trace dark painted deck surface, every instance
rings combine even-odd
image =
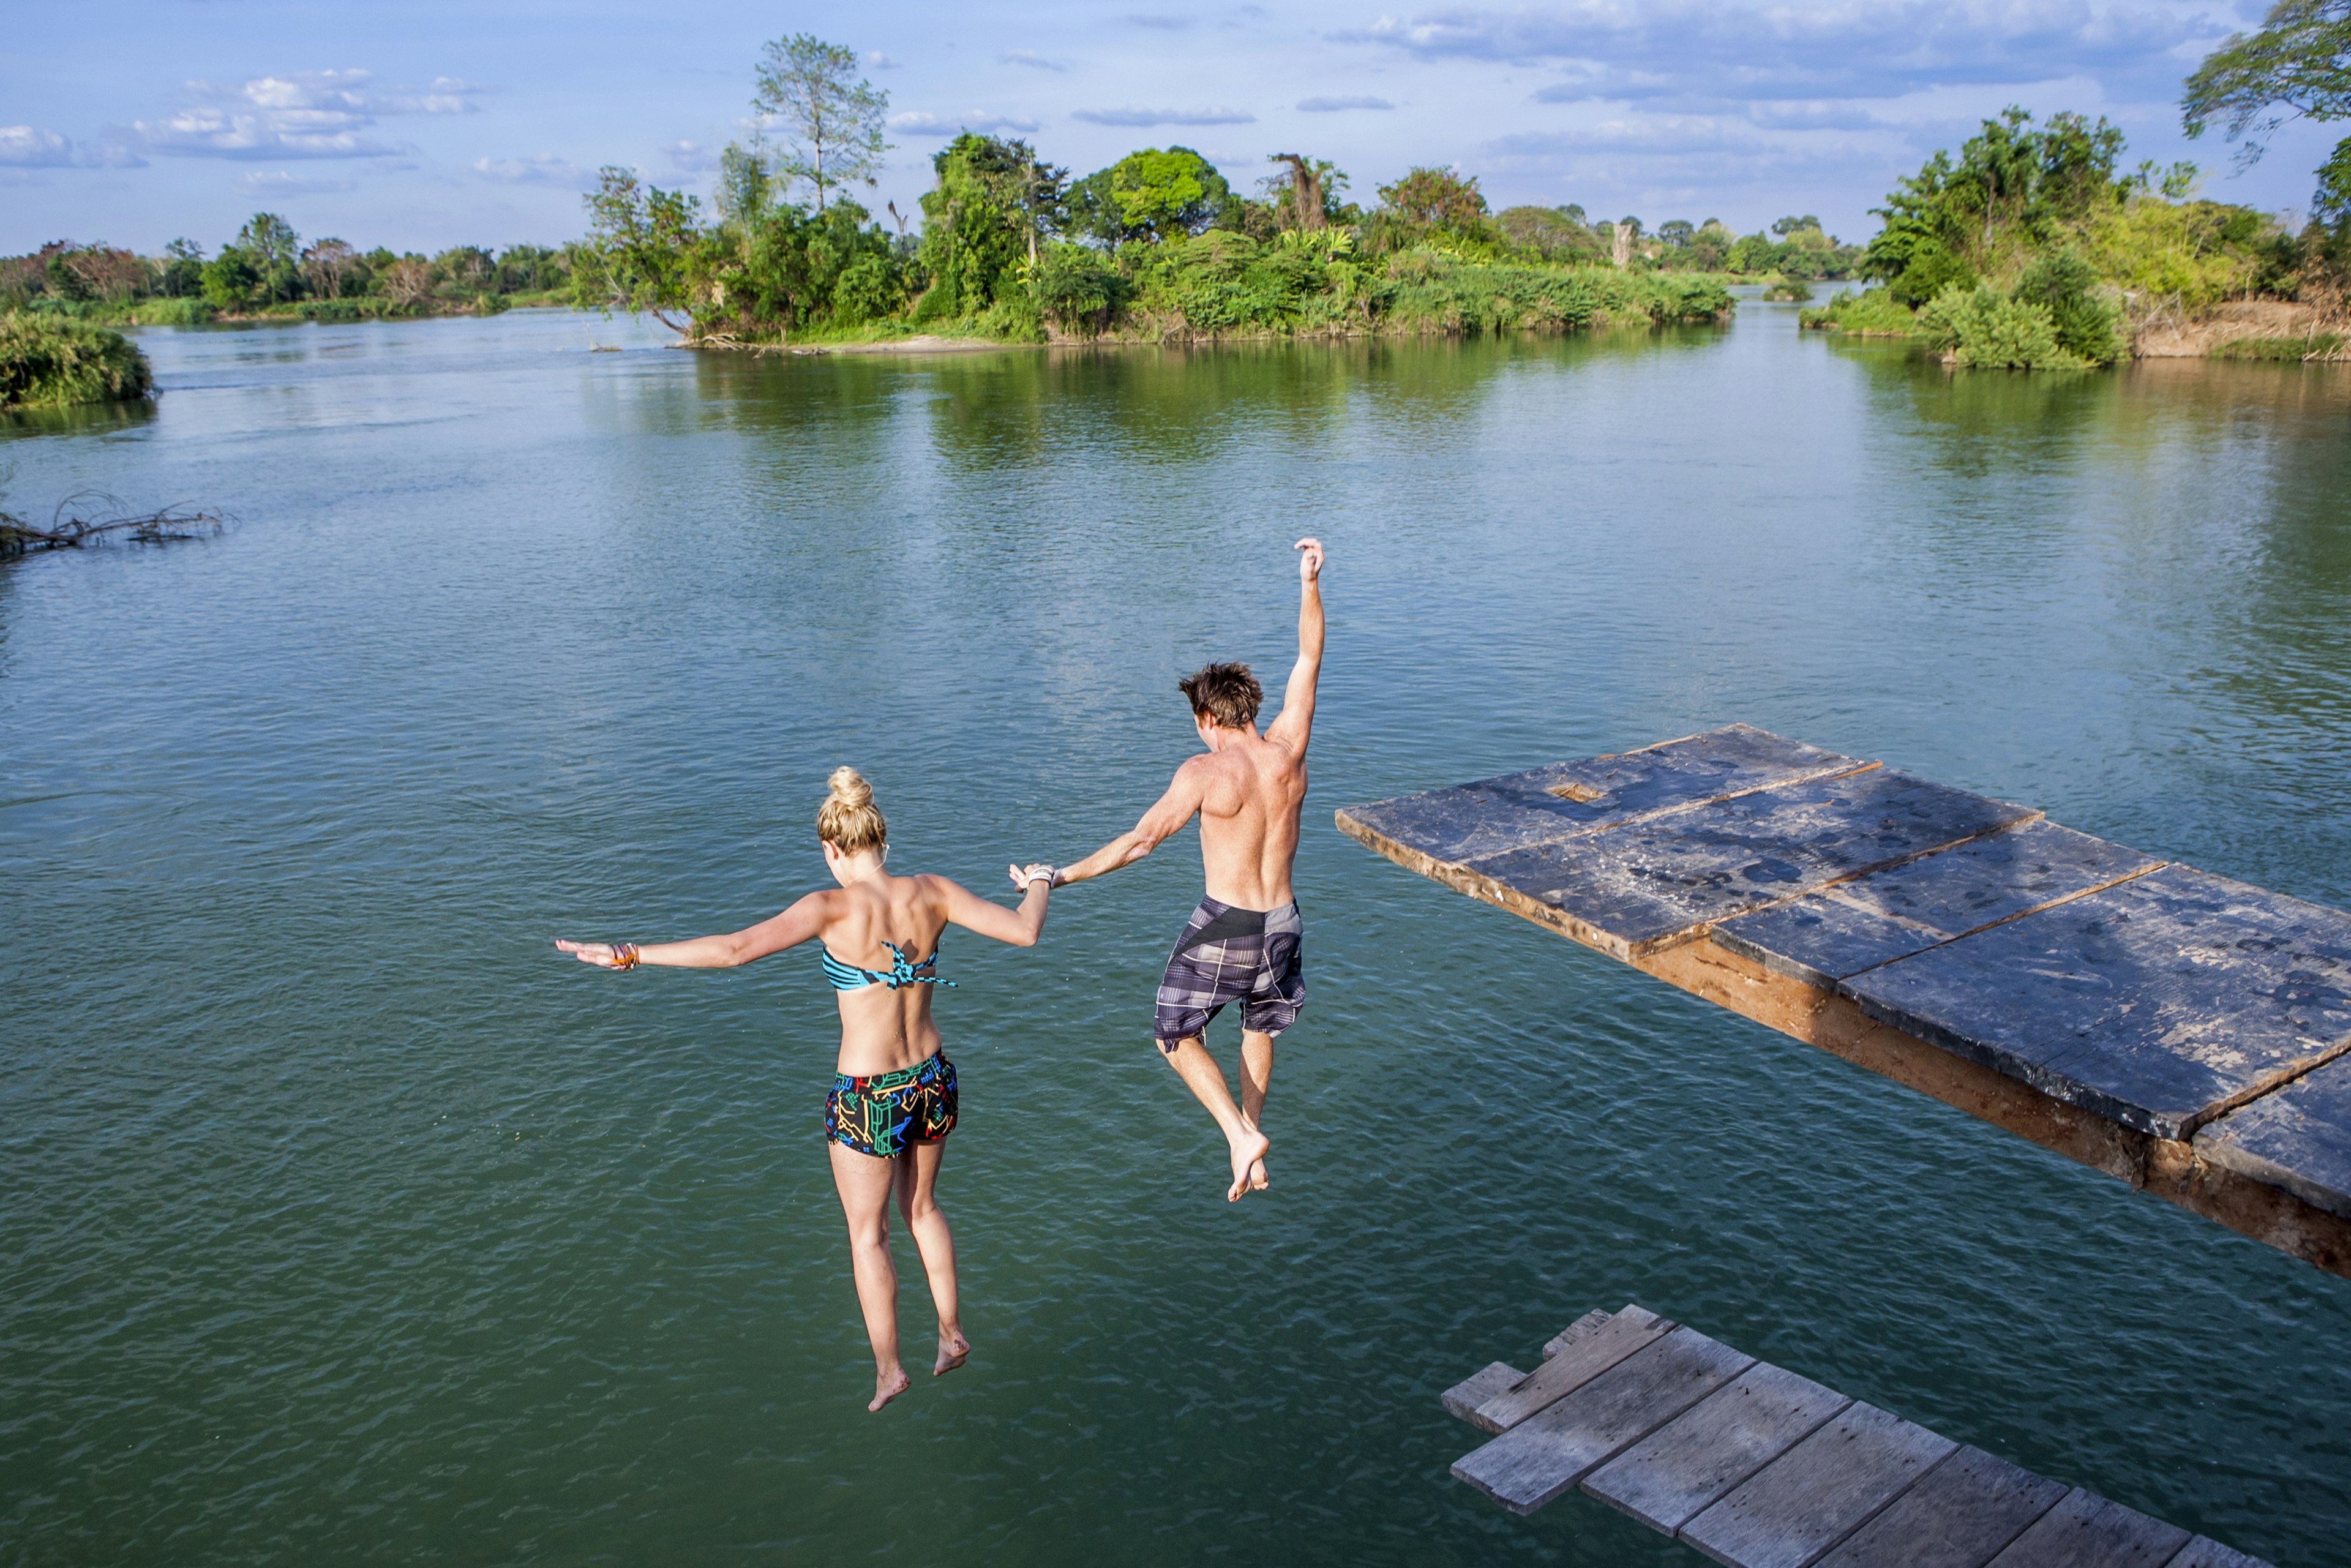
[[[1586,1314],[1544,1347],[1545,1362],[1530,1375],[1496,1362],[1444,1394],[1446,1409],[1496,1436],[1451,1467],[1455,1476],[1522,1515],[1577,1489],[1734,1568],[2007,1568],[2062,1564],[2165,1568],[2268,1568],[2257,1559],[2074,1487],[2053,1481],[1739,1352],[1638,1307]]]
[[[1734,725],[1625,754],[1565,763],[1341,811],[1340,827],[1426,875],[1545,920],[1588,945],[1641,965],[1698,940],[1854,1004],[1868,1017],[2080,1111],[2157,1139],[2336,1217],[2351,1218],[2351,916],[2061,828],[2031,810]]]

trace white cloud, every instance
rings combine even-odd
[[[1552,102],[1709,92],[1740,99],[1885,98],[1949,84],[2022,85],[2087,72],[2109,82],[2145,81],[2159,99],[2173,96],[2183,66],[2228,30],[2195,0],[1852,0],[1818,7],[1752,6],[1724,0],[1658,0],[1638,6],[1620,0],[1569,0],[1568,4],[1500,10],[1458,6],[1329,35],[1337,40],[1384,47],[1426,60],[1453,57],[1524,64],[1556,62],[1570,75],[1536,96]]]
[[[97,167],[139,167],[145,162],[127,147],[114,141],[76,143],[56,131],[23,125],[0,127],[0,167],[30,168]]]
[[[253,78],[233,87],[195,80],[186,84],[187,103],[157,120],[134,120],[122,140],[144,150],[169,155],[256,160],[382,157],[407,151],[404,144],[387,142],[371,132],[381,116],[473,113],[489,88],[454,78],[438,78],[426,89],[377,89],[369,72],[356,69],[288,73]]]
[[[20,167],[69,167],[74,160],[71,141],[57,132],[24,125],[0,127],[0,164]]]
[[[1126,109],[1075,111],[1071,118],[1099,125],[1120,127],[1197,126],[1250,123],[1257,118],[1249,112],[1222,107],[1186,110],[1166,109]]]
[[[680,172],[703,172],[719,166],[720,155],[705,145],[690,140],[680,140],[664,145],[662,150],[672,168]]]
[[[475,161],[471,166],[477,176],[503,183],[542,184],[569,188],[585,189],[590,182],[585,171],[567,160],[549,152],[527,157],[493,159],[486,157]]]
[[[964,131],[984,133],[1008,131],[1033,133],[1040,128],[1039,120],[979,110],[973,110],[959,115],[943,115],[912,110],[890,117],[890,129],[910,135],[950,138]]]
[[[356,188],[357,181],[311,178],[280,171],[250,171],[239,179],[237,187],[241,194],[264,197],[279,194],[306,194],[347,192]]]
[[[1057,73],[1064,73],[1069,68],[1065,63],[1050,58],[1033,50],[1015,49],[1004,51],[998,57],[1000,63],[1018,65]]]
[[[1364,96],[1318,97],[1303,99],[1294,106],[1300,111],[1317,113],[1335,112],[1358,110],[1392,110],[1396,106],[1385,99]]]
[[[867,51],[859,56],[860,63],[874,69],[894,69],[903,68],[903,61],[885,53],[878,51]]]

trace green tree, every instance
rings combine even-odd
[[[583,198],[590,214],[590,234],[575,250],[574,295],[580,307],[647,312],[682,334],[688,329],[689,268],[693,252],[702,236],[697,197],[642,183],[632,170],[607,165],[599,171],[599,188]]]
[[[241,229],[234,244],[243,252],[258,276],[261,297],[270,302],[295,298],[299,291],[299,236],[290,224],[276,214],[257,213]]]
[[[1441,228],[1467,235],[1482,226],[1489,207],[1474,176],[1465,178],[1447,168],[1415,167],[1395,183],[1377,187],[1377,193],[1385,208],[1416,226]]]
[[[1108,188],[1121,221],[1130,236],[1157,241],[1206,231],[1233,198],[1228,185],[1217,170],[1196,151],[1179,145],[1164,149],[1146,149],[1130,154],[1110,168]]]
[[[2216,118],[2225,121],[2228,140],[2241,142],[2243,162],[2258,160],[2270,135],[2291,118],[2305,118],[2323,122],[2351,118],[2351,0],[2278,0],[2256,33],[2233,35],[2189,76],[2182,104],[2183,126],[2190,137],[2200,136]],[[2320,169],[2312,202],[2314,220],[2331,235],[2339,260],[2351,256],[2351,137],[2345,138]]]
[[[159,292],[168,298],[191,298],[200,293],[203,286],[202,274],[204,258],[203,247],[192,240],[183,237],[168,242],[159,281]]]
[[[2065,225],[2078,224],[2116,199],[2115,167],[2123,147],[2122,133],[2106,122],[2061,111],[2038,127],[2028,111],[2012,106],[1964,143],[1958,162],[1939,150],[1916,175],[1905,177],[1877,214],[1885,222],[1862,258],[1864,275],[1886,279],[1896,298],[1907,304],[1923,303],[1954,284],[1970,287],[1980,276],[2011,271],[2023,256],[2055,243]]]
[[[752,104],[758,112],[783,122],[785,148],[771,168],[783,183],[803,180],[814,186],[817,207],[824,207],[831,189],[859,180],[872,183],[891,146],[883,137],[889,95],[862,78],[852,80],[858,59],[854,50],[802,33],[765,45]]]
[[[1032,234],[1032,211],[1023,203],[1035,157],[1026,144],[964,131],[933,158],[936,184],[920,199],[925,218],[917,256],[933,287],[924,305],[925,315],[972,316],[1008,295]]]
[[[219,310],[238,310],[255,302],[263,282],[263,276],[246,251],[233,244],[225,246],[212,260],[204,264],[200,271],[200,288],[205,302]]]

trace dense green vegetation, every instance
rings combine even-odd
[[[363,253],[338,238],[306,243],[281,216],[261,212],[210,258],[193,240],[173,240],[158,257],[101,245],[57,241],[26,256],[0,258],[0,309],[111,324],[193,324],[221,317],[280,317],[334,320],[496,311],[515,304],[569,300],[570,264],[564,251],[518,245],[495,255],[482,246],[456,246],[433,256],[379,248]]]
[[[2298,232],[2251,208],[2191,198],[2199,171],[2187,162],[2161,171],[2147,163],[2117,179],[2123,135],[2105,121],[2060,113],[2040,127],[2022,110],[2011,109],[1966,143],[1956,162],[1941,152],[1892,193],[1860,270],[1885,285],[1805,313],[1805,324],[1858,333],[1921,336],[1958,364],[2060,370],[2114,361],[2153,325],[2194,322],[2227,299],[2265,298],[2307,305],[2319,319],[2342,324],[2351,287],[2351,138],[2345,138],[2317,172],[2310,217]],[[2247,161],[2260,156],[2265,138],[2288,118],[2351,119],[2351,0],[2278,0],[2256,34],[2231,36],[2187,80],[2183,124],[2192,137],[2221,119]],[[2213,350],[2228,358],[2339,357],[2346,333],[2318,328],[2289,336],[2239,340]]]
[[[1081,179],[1043,159],[1028,141],[963,132],[937,152],[918,232],[893,207],[893,233],[842,188],[869,174],[882,150],[887,95],[854,75],[854,55],[804,35],[768,45],[754,107],[782,136],[728,147],[714,206],[609,167],[588,202],[591,232],[573,248],[576,299],[584,307],[653,312],[694,343],[729,347],[950,332],[1013,340],[1108,336],[1160,340],[1308,333],[1489,330],[1718,319],[1731,308],[1723,276],[1846,277],[1864,253],[1827,236],[1815,218],[1785,218],[1771,234],[1736,237],[1719,223],[1592,222],[1579,207],[1490,209],[1475,179],[1445,169],[1417,168],[1379,190],[1369,210],[1345,199],[1346,172],[1304,153],[1275,153],[1253,191],[1242,190],[1193,148],[1143,148]]]
[[[1963,366],[2073,369],[2114,362],[2150,324],[2193,319],[2225,299],[2262,296],[2287,298],[2329,287],[2331,263],[2324,236],[2291,236],[2275,220],[2252,209],[2192,198],[2193,165],[2117,173],[2124,137],[2107,122],[2060,112],[2043,124],[2012,108],[1966,142],[1956,158],[1939,152],[1891,193],[1859,271],[1884,285],[1803,313],[1806,325],[1854,332],[1920,337]]]
[[[145,355],[120,333],[77,320],[55,319],[21,310],[0,314],[0,408],[61,406],[131,401],[152,396],[152,373]]]
[[[2182,105],[2184,127],[2191,136],[2201,135],[2214,119],[2225,120],[2229,140],[2241,143],[2241,156],[2248,162],[2262,156],[2268,135],[2288,119],[2301,117],[2322,122],[2351,119],[2351,0],[2278,0],[2255,34],[2232,36],[2189,76]],[[2324,265],[2314,268],[2339,312],[2351,275],[2351,137],[2345,137],[2317,171],[2309,222],[2298,240],[2304,254]]]

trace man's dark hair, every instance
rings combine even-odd
[[[1178,683],[1196,716],[1206,717],[1220,727],[1238,729],[1253,725],[1263,697],[1262,688],[1246,663],[1210,664]]]

